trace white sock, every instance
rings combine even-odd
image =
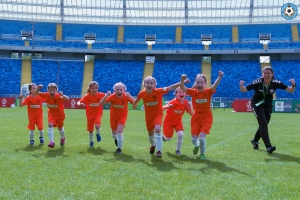
[[[155,133],[156,145],[157,151],[161,151],[162,149],[162,134],[160,133]]]
[[[100,134],[101,128],[97,129],[96,130],[96,134]]]
[[[112,136],[116,141],[117,139],[117,135],[112,134]]]
[[[192,143],[195,147],[199,147],[200,143],[199,145],[199,141],[198,137],[192,137]]]
[[[117,142],[118,148],[122,149],[122,147],[124,139],[123,133],[117,133]]]
[[[93,133],[89,133],[88,131],[89,135],[90,142],[94,142],[94,138]]]
[[[59,130],[61,138],[64,138],[65,136],[64,127],[63,129],[63,126],[61,130]]]
[[[54,131],[53,127],[49,128],[51,127],[48,127],[48,134],[50,142],[54,142]]]
[[[177,142],[177,149],[175,150],[181,150],[182,145],[183,141],[183,131],[178,131],[177,133],[178,137]]]
[[[39,130],[40,137],[43,137],[44,133],[44,130]]]
[[[149,141],[151,145],[152,146],[156,146],[155,140],[155,136],[153,135],[151,136],[149,136]]]
[[[30,140],[34,140],[34,130],[30,130],[29,137],[30,135]]]
[[[200,154],[205,154],[206,150],[206,138],[200,138]]]

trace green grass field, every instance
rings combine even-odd
[[[177,138],[176,133],[171,141],[163,143],[163,158],[159,159],[149,154],[149,143],[146,130],[143,111],[130,111],[124,134],[125,138],[122,155],[115,154],[116,147],[112,138],[109,123],[109,111],[105,110],[102,120],[102,139],[100,143],[95,142],[95,147],[90,149],[86,127],[85,110],[66,110],[65,130],[66,136],[66,143],[64,148],[59,146],[59,132],[55,129],[56,148],[52,149],[48,148],[47,123],[46,108],[44,108],[45,140],[45,145],[38,145],[38,131],[35,132],[35,146],[29,146],[29,139],[27,127],[27,108],[0,108],[1,124],[1,164],[0,199],[299,199],[300,193],[299,172],[300,168],[299,127],[299,114],[273,114],[269,127],[271,141],[278,149],[272,154],[268,155],[262,143],[259,150],[253,150],[250,142],[257,127],[257,123],[252,113],[235,113],[230,110],[218,109],[214,111],[214,123],[211,134],[207,136],[207,161],[201,161],[191,153],[193,148],[191,141],[188,115],[184,116],[185,131],[182,151],[183,155],[178,157],[174,154]]]

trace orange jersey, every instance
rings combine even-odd
[[[214,92],[209,88],[205,89],[203,90],[205,91],[200,92],[196,89],[194,89],[188,88],[186,94],[192,97],[192,102],[193,108],[195,112],[195,114],[198,113],[211,113],[210,106],[211,98]]]
[[[105,95],[105,94],[101,92],[97,92],[96,95],[93,95],[89,93],[84,96],[80,101],[80,102],[85,104],[86,106],[86,116],[88,120],[94,119],[100,116],[101,117],[103,113],[102,105],[100,105],[100,101]]]
[[[44,98],[45,98],[48,108],[48,113],[50,114],[57,119],[64,119],[65,117],[63,102],[64,101],[65,101],[59,93],[55,94],[53,97],[47,92],[40,92],[39,95]]]
[[[28,115],[29,121],[35,120],[35,121],[43,118],[42,102],[46,100],[40,96],[31,97],[30,95],[26,97],[22,103],[23,107],[25,105],[27,105]]]
[[[130,102],[132,104],[135,102],[130,99],[130,98],[125,95],[127,94],[123,94],[121,98],[119,98],[115,95],[117,94],[113,94],[106,98],[106,103],[110,103],[110,117],[116,119],[122,118],[124,117],[126,118],[128,114],[128,102]]]
[[[168,103],[173,105],[172,107],[167,109],[166,116],[164,122],[165,123],[167,122],[172,124],[175,125],[178,123],[181,123],[183,114],[187,111],[187,105],[190,103],[186,100],[182,103],[176,98],[175,98]]]
[[[146,120],[150,120],[155,118],[156,116],[161,115],[163,114],[162,105],[162,97],[163,95],[168,93],[169,92],[167,88],[153,88],[153,90],[149,95],[146,91],[146,90],[141,91],[138,95],[138,99],[143,99],[143,102],[145,110],[145,114]]]

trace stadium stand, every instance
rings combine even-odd
[[[14,59],[0,59],[1,65],[5,67],[0,67],[0,96],[10,96],[10,94],[20,94],[21,74],[22,62],[19,58],[18,60]]]

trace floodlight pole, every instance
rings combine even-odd
[[[253,8],[254,0],[251,0],[250,2],[250,6],[249,10],[250,8],[249,13],[249,22],[252,23],[253,15]]]
[[[185,24],[188,24],[188,0],[185,0]]]
[[[126,23],[126,0],[123,0],[123,23]]]

